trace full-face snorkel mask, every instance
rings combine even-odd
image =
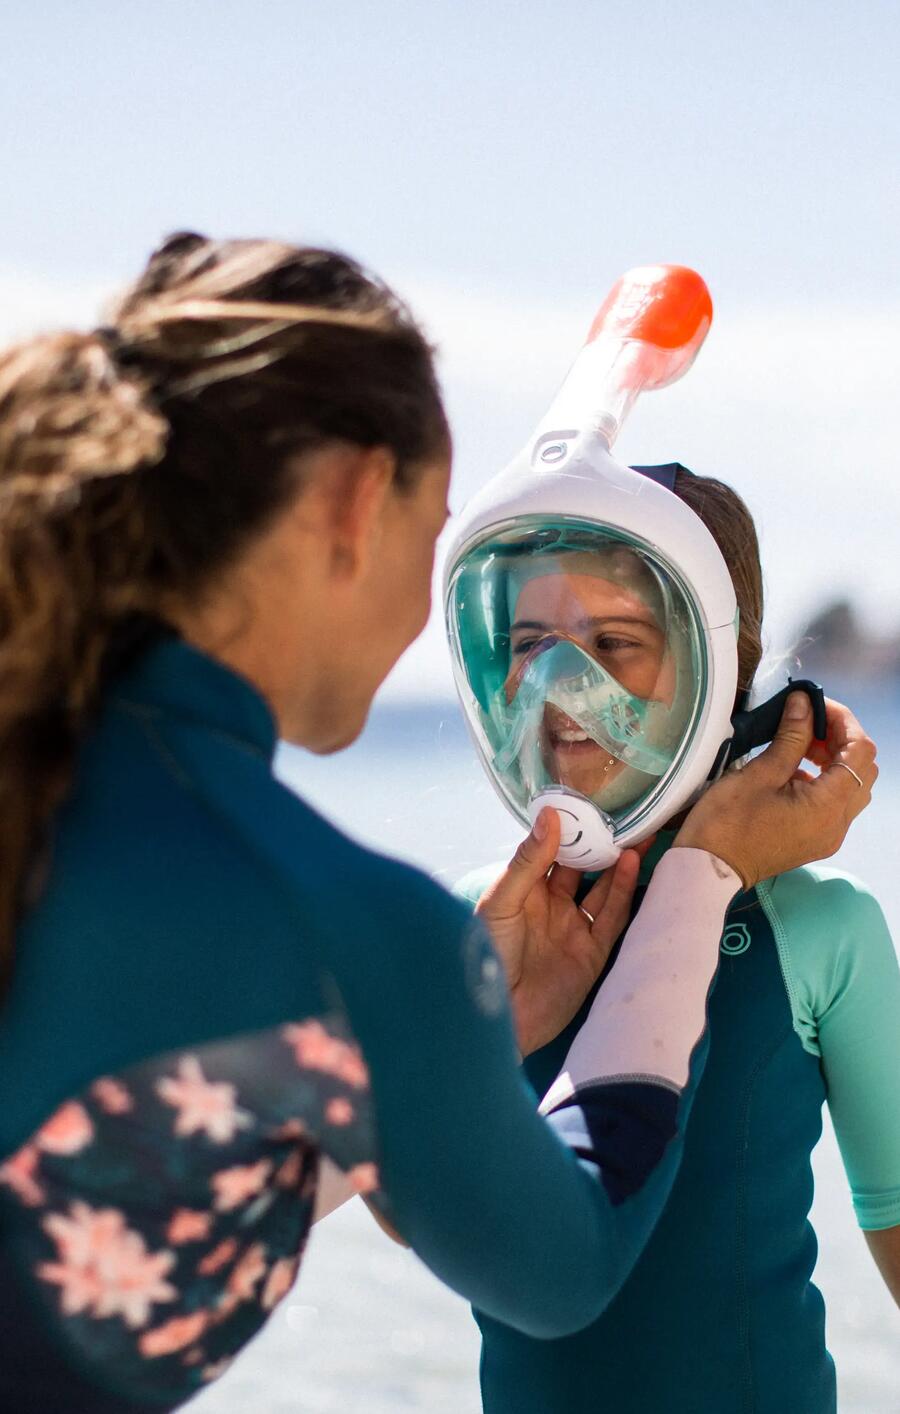
[[[488,776],[510,810],[526,825],[548,804],[559,810],[563,827],[559,861],[584,869],[602,868],[686,806],[727,758],[737,681],[737,605],[729,571],[709,530],[672,489],[675,467],[638,471],[614,462],[609,450],[638,391],[666,386],[687,371],[708,332],[713,308],[704,280],[684,267],[652,266],[632,270],[613,287],[552,406],[518,456],[474,498],[460,519],[446,562],[444,600],[455,676],[466,718]]]

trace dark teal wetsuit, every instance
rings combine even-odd
[[[765,1414],[826,1414],[836,1408],[834,1367],[825,1347],[823,1301],[810,1279],[818,1248],[807,1218],[814,1190],[809,1155],[821,1133],[821,1105],[828,1100],[861,1226],[873,1229],[900,1225],[900,968],[879,907],[861,885],[836,871],[815,866],[783,876],[735,899],[721,940],[721,963],[709,1005],[710,1052],[688,1126],[683,1160],[664,1213],[628,1279],[599,1319],[575,1336],[538,1342],[483,1313],[482,1389],[486,1414]],[[580,1018],[565,1033],[526,1061],[526,1073],[539,1094],[552,1082]],[[474,902],[495,870],[464,879],[458,890]],[[538,1227],[545,1221],[543,1208],[530,1218]]]
[[[275,730],[267,708],[247,683],[173,638],[156,640],[110,690],[49,843],[43,887],[19,931],[13,986],[0,1007],[0,1410],[111,1414],[175,1408],[224,1368],[290,1286],[308,1229],[320,1158],[327,1155],[373,1198],[439,1276],[497,1318],[539,1337],[560,1336],[592,1321],[625,1279],[665,1201],[682,1152],[681,1134],[707,1045],[697,1045],[685,1090],[647,1080],[589,1085],[544,1121],[519,1073],[500,966],[471,911],[419,873],[350,843],[271,777]]]

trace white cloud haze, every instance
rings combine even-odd
[[[893,411],[900,386],[897,333],[900,310],[861,310],[839,307],[718,310],[709,338],[692,370],[673,388],[639,399],[615,451],[626,461],[680,460],[698,472],[717,475],[734,485],[748,502],[760,528],[768,593],[767,629],[771,645],[780,650],[809,613],[832,595],[851,595],[875,630],[900,625],[900,483],[895,470]],[[456,439],[453,504],[457,508],[517,451],[564,375],[604,291],[576,306],[529,299],[521,301],[419,283],[399,284],[435,341]],[[109,291],[97,285],[56,283],[0,266],[0,341],[44,328],[90,325],[99,319]],[[450,674],[437,612],[424,636],[407,654],[384,689],[389,695],[444,695],[450,691]]]

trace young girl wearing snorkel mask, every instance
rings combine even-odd
[[[687,1131],[684,1161],[654,1233],[619,1292],[594,1324],[561,1340],[537,1341],[476,1312],[483,1337],[481,1377],[485,1414],[646,1414],[650,1410],[676,1414],[822,1414],[836,1408],[834,1365],[825,1347],[824,1303],[811,1278],[818,1247],[808,1219],[814,1188],[809,1156],[821,1132],[821,1105],[829,1103],[859,1221],[885,1280],[900,1304],[900,968],[879,906],[861,883],[834,869],[811,866],[762,882],[738,895],[727,914],[709,1009],[710,1052]],[[523,477],[527,490],[498,490],[495,511],[477,510],[460,531],[448,567],[448,614],[462,696],[478,748],[496,789],[522,819],[552,805],[560,814],[563,844],[550,878],[583,898],[578,852],[589,872],[615,859],[616,848],[657,834],[641,868],[644,886],[673,839],[670,825],[687,801],[682,781],[718,771],[749,737],[715,748],[710,723],[718,709],[747,726],[746,702],[761,658],[762,580],[756,531],[744,503],[729,487],[676,466],[650,469],[647,523],[656,529],[642,541],[639,512],[612,508],[604,525],[599,510],[623,490],[638,505],[643,483],[622,467],[607,471],[602,447],[577,455],[577,434],[555,439],[576,446],[575,475],[567,488]],[[597,995],[616,984],[616,946],[599,984],[565,1030],[524,1059],[525,1073],[539,1098],[555,1083]],[[709,640],[729,616],[715,613],[716,584],[702,576],[718,556],[719,591],[729,583],[738,612],[717,650]],[[494,907],[496,868],[469,874],[457,889],[480,909]],[[707,539],[705,564],[663,527],[667,498],[674,527],[691,517]],[[591,460],[612,489],[606,502],[589,475]],[[647,1073],[657,1074],[653,1036],[646,1037]],[[547,447],[549,414],[529,449]],[[826,763],[821,746],[810,744],[810,760]],[[577,515],[578,475],[586,511]]]

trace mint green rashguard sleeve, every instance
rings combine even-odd
[[[876,1230],[900,1225],[900,968],[895,947],[879,904],[861,882],[836,870],[817,866],[798,870],[760,886],[760,897],[774,930],[797,1033],[806,1050],[820,1058],[827,1089],[828,1103],[849,1181],[858,1222],[863,1229]]]

